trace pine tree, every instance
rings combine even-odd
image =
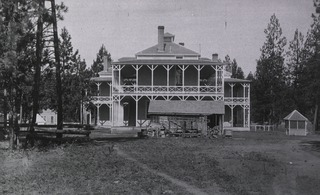
[[[32,72],[32,64],[34,64],[34,45],[33,41],[34,34],[32,20],[33,15],[30,13],[35,11],[35,7],[32,1],[2,1],[0,8],[0,86],[3,95],[6,94],[5,101],[3,103],[6,109],[4,112],[5,116],[9,111],[9,124],[11,137],[10,142],[10,147],[14,150],[17,139],[13,140],[13,134],[19,133],[19,127],[18,120],[23,118],[21,114],[19,118],[19,111],[26,102],[26,98],[28,98],[30,91],[30,87]]]
[[[287,66],[288,67],[287,72],[287,78],[288,92],[290,96],[293,101],[292,103],[294,108],[299,110],[301,112],[306,115],[309,109],[307,104],[305,95],[306,93],[304,85],[305,85],[305,78],[304,71],[306,63],[306,56],[307,52],[305,46],[304,36],[296,29],[293,40],[289,42],[289,46],[287,54],[288,59]]]
[[[285,105],[284,93],[286,88],[285,70],[284,61],[284,48],[286,44],[286,38],[282,36],[282,30],[279,21],[275,15],[271,15],[270,22],[267,27],[264,31],[266,35],[266,41],[263,45],[261,49],[261,54],[260,58],[257,62],[257,64],[254,83],[252,85],[254,91],[255,89],[255,93],[253,97],[253,113],[255,120],[262,122],[277,123],[283,116],[284,112],[286,112]]]
[[[244,72],[243,72],[241,67],[238,66],[236,59],[233,59],[232,63],[231,64],[231,69],[232,73],[231,78],[244,79]]]
[[[320,99],[320,67],[319,63],[320,59],[320,15],[313,15],[313,23],[309,32],[307,36],[306,43],[305,48],[306,46],[306,65],[303,70],[303,74],[302,79],[304,79],[302,87],[305,89],[306,100],[308,104],[312,107],[311,112],[313,114],[313,118],[314,130],[319,130],[319,117],[320,113],[319,109]]]
[[[252,72],[250,71],[246,78],[246,80],[254,81],[252,80],[254,80],[254,76]]]
[[[111,60],[111,55],[106,49],[104,45],[102,45],[99,50],[96,57],[96,60],[94,60],[92,65],[91,68],[94,75],[94,76],[98,76],[98,73],[103,70],[103,67],[104,57],[107,56],[107,58],[110,62]]]

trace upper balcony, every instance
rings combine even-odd
[[[217,66],[205,65],[132,65],[122,65],[121,69],[114,69],[113,74],[113,84],[112,93],[115,94],[210,94],[214,95],[218,94],[220,95],[224,93],[223,80],[223,70],[218,68]]]
[[[246,105],[250,104],[250,81],[241,79],[227,78],[225,79],[224,92],[224,98],[225,104],[230,105]]]

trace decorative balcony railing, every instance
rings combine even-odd
[[[225,103],[236,104],[242,104],[249,103],[249,98],[247,97],[224,97],[224,99]]]
[[[107,102],[112,101],[112,97],[110,96],[92,96],[91,99],[92,97],[91,101],[94,102]]]
[[[196,93],[194,94],[201,93],[223,93],[222,86],[139,86],[129,85],[126,85],[122,86],[117,86],[113,87],[113,93],[118,94],[127,94],[131,93],[135,94],[148,93],[155,94],[160,93],[164,94],[169,93]]]

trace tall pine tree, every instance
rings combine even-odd
[[[282,118],[286,111],[285,106],[286,108],[285,101],[283,94],[285,90],[286,86],[286,82],[284,60],[284,48],[286,44],[286,38],[282,36],[282,30],[278,19],[275,14],[270,17],[270,22],[264,32],[266,35],[266,40],[261,49],[261,54],[260,58],[257,62],[255,77],[252,88],[255,92],[252,99],[253,105],[253,111],[254,119],[258,122],[262,122],[277,123]]]
[[[303,71],[303,79],[305,79],[302,86],[305,90],[306,100],[312,108],[311,111],[313,115],[314,131],[319,130],[319,117],[320,113],[319,109],[320,99],[320,67],[319,63],[320,59],[320,15],[312,15],[313,19],[313,23],[309,32],[307,36],[306,43],[305,47],[307,52],[306,55],[306,65]]]
[[[301,112],[305,115],[309,114],[308,113],[308,108],[305,95],[306,93],[306,87],[302,87],[306,84],[305,82],[305,76],[303,75],[305,67],[307,50],[306,51],[304,37],[301,32],[297,29],[294,34],[293,40],[289,42],[289,46],[287,54],[287,78],[288,92],[292,100],[293,107]]]

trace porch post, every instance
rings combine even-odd
[[[217,89],[218,83],[217,84],[218,78],[218,68],[216,65],[215,70],[215,82],[216,92],[218,91],[218,87]]]
[[[245,114],[247,113],[245,112],[246,110],[245,106],[243,106],[243,127],[245,127],[246,120],[246,116],[245,118],[246,115]]]
[[[112,97],[112,83],[111,82],[107,84],[109,84],[109,88],[110,92],[109,90],[109,96]],[[110,97],[110,99],[111,99],[111,98]]]
[[[111,125],[112,119],[112,112],[113,108],[112,110],[112,104],[109,104],[109,120]]]
[[[100,122],[100,108],[101,104],[96,104],[97,108],[97,121],[98,125],[97,123],[98,126]]]
[[[154,65],[151,65],[151,86],[153,90],[154,82]]]
[[[138,101],[139,101],[138,97],[135,98],[136,104],[136,119],[135,126],[138,126]]]
[[[119,88],[119,92],[120,92],[121,86],[121,69],[123,68],[119,67],[119,79],[118,77],[119,81],[118,84]]]
[[[184,81],[185,75],[185,65],[182,65],[182,86],[184,91],[184,87],[185,79]]]
[[[234,127],[234,105],[233,105],[229,108],[231,108],[231,126]]]
[[[139,69],[141,68],[137,67],[136,70],[136,85],[138,88],[139,75]]]
[[[164,65],[165,68],[167,72],[167,87],[168,87],[170,83],[169,80],[169,75],[170,77],[169,73],[171,68],[170,69],[170,65]]]
[[[197,68],[198,73],[197,77],[198,76],[197,80],[198,92],[200,91],[200,70],[201,69]]]
[[[234,100],[233,92],[233,89],[235,85],[234,83],[229,83],[229,85],[231,88],[231,94],[232,104]]]
[[[251,130],[251,126],[250,117],[250,105],[249,103],[248,109],[248,113],[247,118],[248,116],[248,124],[249,130]]]
[[[200,65],[193,65],[197,70],[198,71],[197,75],[198,73],[197,77],[198,75],[197,80],[198,92],[200,92],[200,82],[201,72],[200,72],[204,66]]]
[[[99,82],[94,83],[98,86],[97,87],[98,92],[97,96],[100,96],[100,85],[103,83]]]

